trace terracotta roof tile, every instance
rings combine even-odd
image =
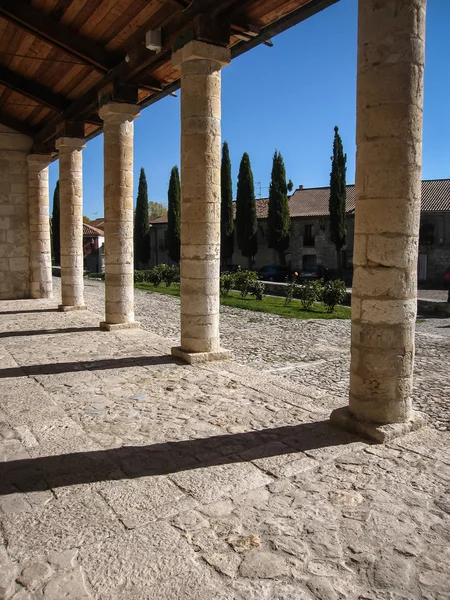
[[[289,197],[290,216],[295,217],[324,216],[329,214],[328,206],[329,200],[329,187],[319,187],[317,188],[306,188],[298,189]],[[443,179],[439,180],[426,180],[422,181],[422,211],[450,211],[450,179]],[[347,213],[352,214],[355,210],[355,185],[350,183],[347,187]],[[261,219],[267,218],[268,210],[268,198],[256,199],[256,207],[257,217]],[[151,219],[149,223],[167,223],[167,216]]]
[[[92,224],[83,223],[83,235],[86,236],[104,236],[104,231],[98,228],[91,225]]]

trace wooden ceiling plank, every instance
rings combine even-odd
[[[69,103],[67,99],[55,93],[51,90],[33,80],[26,78],[21,75],[10,70],[3,66],[0,70],[0,82],[5,86],[23,95],[49,107],[60,111],[67,110]]]
[[[36,134],[36,130],[32,126],[28,125],[20,120],[4,112],[0,112],[0,123],[18,132],[32,137]]]
[[[94,43],[61,23],[54,20],[44,13],[27,4],[24,0],[3,0],[0,4],[0,15],[35,36],[79,59],[103,71],[107,71],[118,62],[117,56]]]

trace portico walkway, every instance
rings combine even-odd
[[[445,493],[450,481],[448,434],[428,427],[380,447],[329,426],[328,413],[342,401],[331,394],[317,399],[314,388],[297,384],[231,361],[194,367],[178,363],[169,354],[170,341],[143,329],[105,333],[98,330],[98,316],[88,311],[59,314],[51,300],[3,302],[0,307],[0,422],[0,586],[0,597],[13,598],[140,600],[212,599],[217,600],[337,600],[341,598],[442,600],[448,597],[450,574],[450,503]]]

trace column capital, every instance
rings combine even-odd
[[[140,115],[139,105],[119,102],[111,102],[100,107],[99,114],[100,118],[105,122],[119,122],[132,121]]]
[[[208,60],[213,61],[219,64],[219,69],[229,64],[231,60],[230,50],[227,48],[210,44],[197,40],[192,40],[172,54],[172,63],[175,68],[180,68],[183,63],[192,60]]]
[[[50,154],[30,154],[28,155],[27,156],[27,160],[28,164],[36,164],[41,165],[43,169],[44,168],[49,165],[52,161],[54,157]]]
[[[60,150],[63,148],[68,148],[74,150],[81,150],[85,148],[85,140],[81,138],[61,137],[56,140],[55,144],[56,150]]]

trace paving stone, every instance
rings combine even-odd
[[[7,547],[14,596],[21,600],[45,593],[97,600],[205,600],[282,600],[301,599],[448,600],[447,582],[450,578],[450,525],[447,502],[450,473],[447,432],[426,428],[388,446],[369,446],[358,438],[332,430],[326,421],[331,409],[347,403],[349,322],[296,322],[269,315],[256,315],[230,309],[222,310],[223,345],[236,349],[237,360],[192,368],[165,360],[170,345],[176,345],[178,299],[137,292],[137,318],[152,330],[105,334],[99,331],[0,339],[2,368],[18,368],[17,377],[0,377],[0,456],[9,462],[0,462],[0,543]],[[441,320],[418,324],[418,362],[423,372],[416,379],[414,397],[441,425],[448,414],[442,382],[448,378],[448,336],[442,335]],[[86,311],[77,315],[48,312],[0,316],[7,330],[56,330],[65,327],[98,327],[99,316]],[[52,577],[31,593],[13,581],[31,565],[48,561]],[[103,313],[103,286],[87,286],[86,301]],[[21,307],[50,307],[51,301],[20,301]]]
[[[245,555],[240,567],[240,573],[242,577],[269,579],[273,579],[282,576],[286,576],[289,572],[288,566],[285,560],[278,554],[262,550],[254,550]]]
[[[45,588],[43,596],[45,600],[89,600],[93,597],[87,592],[83,571],[78,567],[69,572],[59,575],[58,575],[49,582]]]
[[[172,508],[173,514],[177,513],[176,506],[186,495],[166,477],[156,476],[143,478],[136,480],[125,480],[117,482],[108,482],[97,484],[96,488],[108,504],[119,517],[124,525],[129,529],[141,526],[159,519],[163,515],[168,515],[168,508]]]
[[[12,594],[15,587],[14,583],[18,572],[17,567],[11,560],[3,545],[0,545],[0,600],[7,600]]]
[[[23,570],[17,580],[18,582],[30,591],[33,591],[42,586],[51,577],[52,571],[49,564],[41,562],[37,562],[29,565]]]
[[[272,478],[266,475],[250,463],[235,463],[197,469],[190,471],[186,471],[171,475],[170,478],[179,486],[191,494],[199,501],[209,503],[224,497],[230,494],[241,493],[247,490],[261,487],[272,482]]]

